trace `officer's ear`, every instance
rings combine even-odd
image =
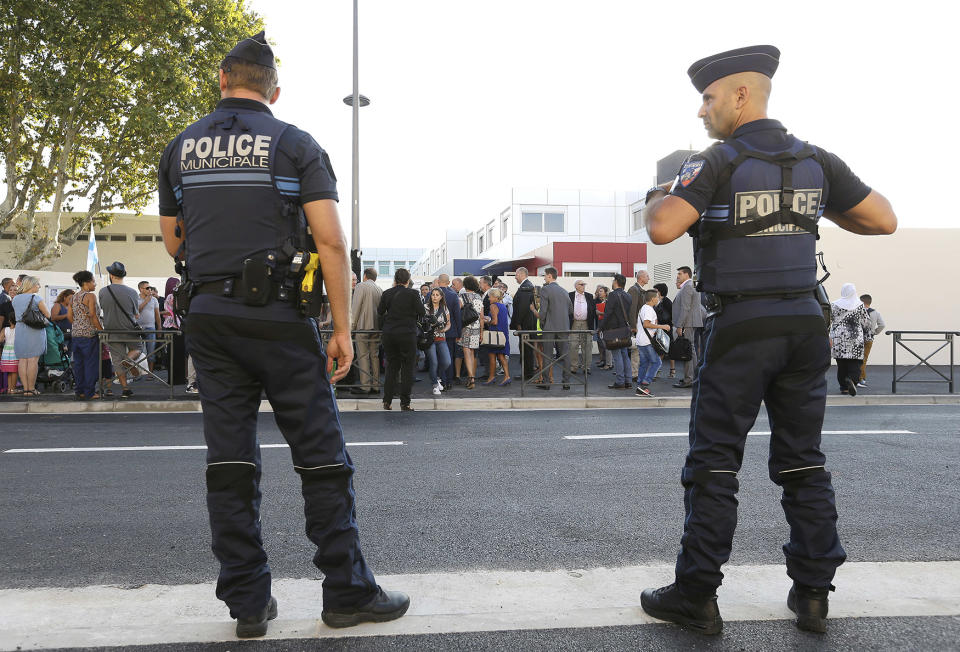
[[[269,100],[269,104],[273,104],[277,102],[278,99],[280,94],[281,89],[278,85],[278,87],[276,87],[272,96]]]
[[[222,68],[218,69],[219,86],[221,93],[225,92],[227,89],[227,80],[225,71]]]

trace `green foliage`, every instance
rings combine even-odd
[[[216,68],[235,42],[262,29],[262,20],[237,0],[0,0],[0,163],[3,169],[6,196],[0,204],[0,233],[15,230],[19,239],[12,267],[42,267],[60,255],[61,243],[70,244],[94,222],[109,221],[111,209],[142,210],[155,191],[157,162],[165,144],[190,123],[211,110],[219,98]],[[37,215],[41,210],[51,211],[51,217]],[[64,214],[80,210],[69,218]]]

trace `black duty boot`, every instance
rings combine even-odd
[[[654,617],[691,628],[703,634],[719,634],[723,627],[723,620],[720,616],[720,611],[717,607],[717,596],[713,595],[701,600],[692,600],[681,593],[676,584],[671,584],[657,589],[646,589],[640,596],[640,604],[647,613]]]
[[[796,624],[799,629],[809,631],[821,633],[826,632],[826,620],[828,612],[828,593],[835,587],[821,588],[811,588],[795,582],[789,591],[787,603],[789,609],[797,615]]]
[[[268,625],[268,621],[276,618],[278,613],[277,600],[272,596],[267,605],[258,615],[254,616],[238,618],[236,628],[236,636],[239,638],[250,638],[263,636],[267,633]]]
[[[404,615],[410,605],[410,599],[405,593],[393,591],[386,591],[378,587],[378,594],[366,604],[358,607],[322,611],[321,618],[326,625],[336,628],[353,626],[363,622],[385,622],[397,619]]]
[[[710,635],[719,634],[722,629],[722,621],[717,604],[717,599],[715,595],[701,600],[694,600],[682,595],[675,583],[658,589],[648,589],[643,591],[641,595],[641,605],[645,612],[656,618],[672,622],[689,627],[701,633]]]

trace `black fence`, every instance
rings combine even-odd
[[[124,373],[128,375],[135,369],[140,373],[154,378],[169,389],[171,399],[174,398],[173,368],[174,354],[174,338],[180,335],[180,331],[166,330],[125,330],[112,329],[97,331],[101,351],[104,346],[123,349],[124,353],[118,365],[114,360],[114,372],[118,375]],[[166,359],[166,380],[149,369],[149,362]],[[98,381],[100,399],[106,398],[106,394],[102,372],[102,365],[99,364]],[[134,360],[129,358],[127,352],[135,349],[141,351],[143,355]],[[147,353],[147,344],[152,336],[155,345],[152,352]]]
[[[897,384],[902,383],[947,383],[949,393],[954,393],[954,351],[953,347],[954,337],[960,335],[959,331],[908,331],[900,330],[886,332],[893,337],[893,369],[892,392],[897,394]],[[918,362],[906,370],[902,375],[898,375],[897,360],[898,347],[901,347],[913,356]],[[932,352],[926,355],[919,354],[905,343],[928,342],[941,343]],[[931,358],[944,349],[949,349],[949,362],[945,373],[939,368],[930,362]],[[923,367],[931,370],[940,378],[934,379],[905,379],[908,375]]]
[[[527,387],[549,388],[556,385],[561,385],[565,387],[582,386],[584,396],[588,396],[588,384],[587,375],[590,363],[594,331],[590,330],[534,331],[515,331],[520,340],[521,381],[521,397],[526,396]],[[579,350],[585,351],[583,368],[576,374],[571,372],[573,353]],[[560,380],[555,379],[560,374]]]

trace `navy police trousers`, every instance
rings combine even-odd
[[[313,321],[290,322],[264,321],[191,313],[185,326],[187,348],[197,370],[207,449],[207,502],[212,535],[212,549],[221,566],[215,594],[227,604],[234,619],[259,614],[271,597],[271,574],[262,542],[259,510],[261,465],[257,421],[262,389],[273,407],[276,423],[290,448],[294,469],[300,475],[308,538],[318,547],[313,563],[324,573],[323,604],[328,609],[354,606],[371,600],[378,587],[360,551],[355,516],[352,477],[354,468],[345,448],[336,404],[325,368],[326,359]]]
[[[682,473],[686,519],[676,566],[676,582],[683,593],[695,597],[713,594],[722,582],[721,566],[729,559],[737,518],[739,475],[746,438],[756,419],[762,401],[766,406],[771,428],[768,468],[769,476],[783,490],[781,502],[790,530],[790,540],[783,548],[789,577],[810,587],[829,587],[838,566],[847,558],[837,535],[834,492],[820,447],[826,395],[825,374],[830,364],[828,335],[818,304],[811,298],[786,300],[762,299],[729,304],[720,315],[708,319],[703,335],[704,349],[693,391],[689,436],[690,447]]]

